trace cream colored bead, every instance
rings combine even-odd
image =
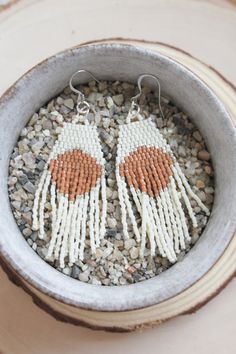
[[[90,193],[90,202],[89,221],[89,225],[90,241],[91,249],[93,255],[96,251],[95,236],[94,223],[95,225],[95,211],[94,194],[94,188]]]
[[[135,217],[133,211],[132,206],[130,202],[127,190],[127,187],[125,182],[122,177],[122,179],[120,181],[125,205],[133,227],[134,233],[138,242],[141,240],[141,236],[140,235]]]
[[[78,196],[74,204],[74,208],[72,217],[71,222],[71,227],[69,237],[69,265],[71,266],[74,264],[75,260],[75,246],[76,228],[76,223],[78,211],[78,206],[81,199],[81,196]]]
[[[71,220],[73,213],[74,208],[74,204],[73,202],[69,202],[69,208],[68,213],[66,219],[62,242],[60,254],[60,267],[64,269],[65,265],[64,259],[68,252],[69,248],[68,240],[69,238],[69,233],[71,224]]]
[[[89,196],[87,192],[85,195],[83,209],[83,211],[81,225],[81,237],[79,251],[79,259],[82,260],[83,260],[84,256],[85,240],[86,236],[86,230],[87,212],[88,204],[89,200]]]
[[[80,200],[78,210],[76,224],[76,233],[74,247],[74,258],[76,262],[78,260],[79,252],[79,245],[81,237],[81,228],[83,212],[84,204],[84,195]]]
[[[54,252],[55,256],[55,259],[58,259],[59,257],[60,252],[62,244],[62,241],[65,229],[68,213],[68,208],[69,202],[67,197],[64,197],[63,214],[62,212],[61,220],[59,219],[58,218],[57,223],[60,225],[55,248]]]

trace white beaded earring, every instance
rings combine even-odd
[[[69,256],[69,264],[71,265],[79,259],[83,260],[88,221],[90,242],[92,253],[95,253],[96,249],[100,243],[100,239],[104,237],[105,233],[106,212],[107,204],[106,200],[105,163],[96,127],[89,124],[88,120],[85,118],[85,125],[78,124],[81,115],[87,117],[90,107],[83,94],[73,86],[73,79],[80,73],[84,72],[88,73],[97,81],[92,74],[85,70],[79,70],[70,78],[70,89],[78,95],[77,110],[77,114],[71,123],[65,123],[46,164],[35,195],[33,210],[33,228],[39,231],[39,238],[45,238],[44,221],[44,209],[48,192],[50,192],[50,199],[52,210],[52,217],[51,238],[48,249],[47,258],[52,257],[60,262],[60,267],[65,267],[65,257]],[[102,206],[100,207],[100,198]]]
[[[150,117],[146,119],[140,114],[140,108],[137,103],[137,101],[141,94],[141,82],[146,77],[155,79],[158,85],[159,95],[159,109],[160,113],[163,117],[160,101],[161,95],[160,85],[156,76],[148,74],[139,75],[138,82],[139,93],[131,99],[131,107],[127,117],[126,124],[120,126],[117,152],[116,167],[116,174],[120,204],[121,208],[124,237],[129,238],[127,218],[129,217],[137,240],[141,242],[140,247],[140,255],[143,256],[147,241],[149,238],[150,250],[152,257],[156,254],[157,248],[162,257],[167,257],[170,262],[174,263],[177,259],[176,254],[186,247],[185,241],[190,239],[188,228],[184,211],[183,204],[184,204],[194,227],[197,227],[197,221],[190,203],[190,198],[194,199],[202,210],[208,215],[209,211],[194,192],[192,190],[168,144]],[[139,230],[132,205],[134,203],[141,217],[141,230]]]

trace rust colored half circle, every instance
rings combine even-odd
[[[173,173],[171,167],[173,163],[173,159],[169,154],[164,152],[162,149],[154,147],[149,147],[141,146],[136,150],[125,157],[125,162],[119,165],[119,172],[122,177],[125,178],[126,182],[129,186],[133,186],[137,190],[147,193],[151,197],[158,196],[161,190],[165,188],[168,184],[171,177]]]
[[[69,200],[74,201],[78,195],[82,195],[90,191],[96,184],[97,180],[101,177],[102,171],[101,165],[97,163],[96,159],[88,154],[80,150],[74,150],[63,153],[57,156],[57,158],[50,161],[49,168],[52,177],[52,181],[55,183],[57,188],[59,192],[65,195],[68,195]]]

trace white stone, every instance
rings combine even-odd
[[[139,249],[137,247],[133,247],[129,250],[131,251],[129,252],[132,259],[137,259],[139,255]]]
[[[125,240],[124,246],[126,250],[129,250],[136,245],[136,241],[134,239],[130,238],[130,239]]]
[[[113,100],[116,105],[120,106],[122,105],[124,101],[124,98],[123,94],[118,94],[120,95],[116,95],[112,97]]]
[[[108,227],[112,229],[116,227],[117,223],[116,219],[108,217],[110,218],[107,219],[107,223]]]
[[[72,110],[74,107],[74,101],[73,100],[69,98],[69,99],[64,100],[64,105],[68,108]]]
[[[79,280],[84,282],[88,282],[89,278],[90,271],[88,270],[85,271],[80,273],[78,277],[79,277]]]

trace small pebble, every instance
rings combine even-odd
[[[19,189],[10,195],[12,200],[16,201],[20,201],[24,200],[24,201],[28,199],[28,196],[25,191],[21,188],[22,189]]]
[[[24,212],[26,213],[22,213],[22,217],[24,221],[30,225],[31,225],[32,221],[32,212]]]
[[[178,150],[179,156],[184,157],[186,156],[186,151],[182,145],[180,145]]]
[[[195,131],[193,134],[194,139],[199,142],[201,142],[202,141],[202,137],[199,131]]]
[[[199,189],[201,189],[205,188],[205,183],[201,180],[197,180],[196,183],[196,187]]]
[[[42,126],[44,130],[45,129],[51,130],[52,128],[52,122],[49,120],[45,118],[43,118],[42,122]]]
[[[113,249],[111,248],[106,248],[103,250],[102,257],[103,258],[107,258],[113,251]]]
[[[8,186],[12,187],[13,186],[16,184],[17,180],[17,178],[13,176],[12,178],[11,175],[8,179]]]
[[[37,232],[33,232],[30,236],[30,238],[34,241],[36,241],[38,237],[38,236]]]
[[[50,131],[47,129],[43,130],[43,132],[44,136],[49,137],[50,135]]]
[[[116,219],[112,218],[108,218],[107,221],[107,223],[108,227],[112,229],[116,227],[117,223]]]
[[[107,179],[107,183],[109,187],[113,188],[116,182],[114,179]]]
[[[115,237],[117,233],[117,229],[109,229],[106,231],[106,235],[109,237]]]
[[[74,101],[71,99],[68,99],[64,100],[64,105],[68,108],[72,110],[74,107]]]
[[[60,124],[62,124],[64,120],[63,116],[60,114],[59,113],[56,117],[56,122]]]
[[[106,98],[107,106],[109,109],[113,107],[114,105],[113,99],[109,96]]]
[[[45,166],[45,162],[41,160],[42,161],[39,161],[36,167],[39,171],[43,171],[43,170]]]
[[[132,259],[137,259],[139,255],[139,249],[136,247],[132,247],[129,252]]]
[[[33,244],[33,242],[31,238],[29,238],[28,237],[27,242],[31,247]]]
[[[211,166],[205,166],[205,168],[204,168],[206,173],[209,175],[213,174],[212,173],[212,169]]]
[[[23,188],[28,192],[32,194],[34,194],[36,189],[34,185],[29,181],[28,182],[24,184]]]
[[[89,273],[91,272],[87,271],[83,271],[85,272],[82,272],[78,274],[78,278],[79,280],[84,282],[88,282],[89,278]]]
[[[24,236],[28,237],[32,234],[32,230],[28,228],[25,228],[22,232]]]
[[[112,97],[112,98],[116,105],[120,106],[122,105],[124,101],[124,97],[123,94],[118,94],[120,95],[116,95]]]
[[[97,278],[93,278],[91,282],[91,284],[96,285],[101,285],[101,281],[96,279]]]
[[[133,266],[129,266],[127,269],[128,272],[132,274],[136,272],[138,270]]]
[[[70,275],[71,273],[71,269],[69,267],[65,267],[62,271],[65,275]]]
[[[210,160],[210,156],[209,152],[205,150],[202,150],[198,152],[198,157],[199,159],[204,161],[208,161]]]
[[[36,162],[34,154],[31,152],[27,152],[29,153],[25,153],[22,155],[22,159],[27,167],[30,168],[32,168],[32,170],[35,166],[35,160]]]
[[[209,194],[214,194],[214,188],[212,187],[206,187],[205,190],[206,193]]]
[[[125,239],[125,243],[124,246],[126,250],[130,250],[132,247],[136,245],[136,243],[134,239],[130,238],[126,240]]]
[[[28,126],[32,126],[35,125],[35,124],[38,120],[38,114],[36,113],[34,113],[28,124],[30,125]]]
[[[13,203],[11,203],[14,209],[15,208],[16,210],[20,210],[21,208],[21,201],[15,201],[17,200],[13,201],[11,202]]]
[[[56,101],[58,105],[62,105],[64,101],[60,96],[58,97],[57,97]]]

